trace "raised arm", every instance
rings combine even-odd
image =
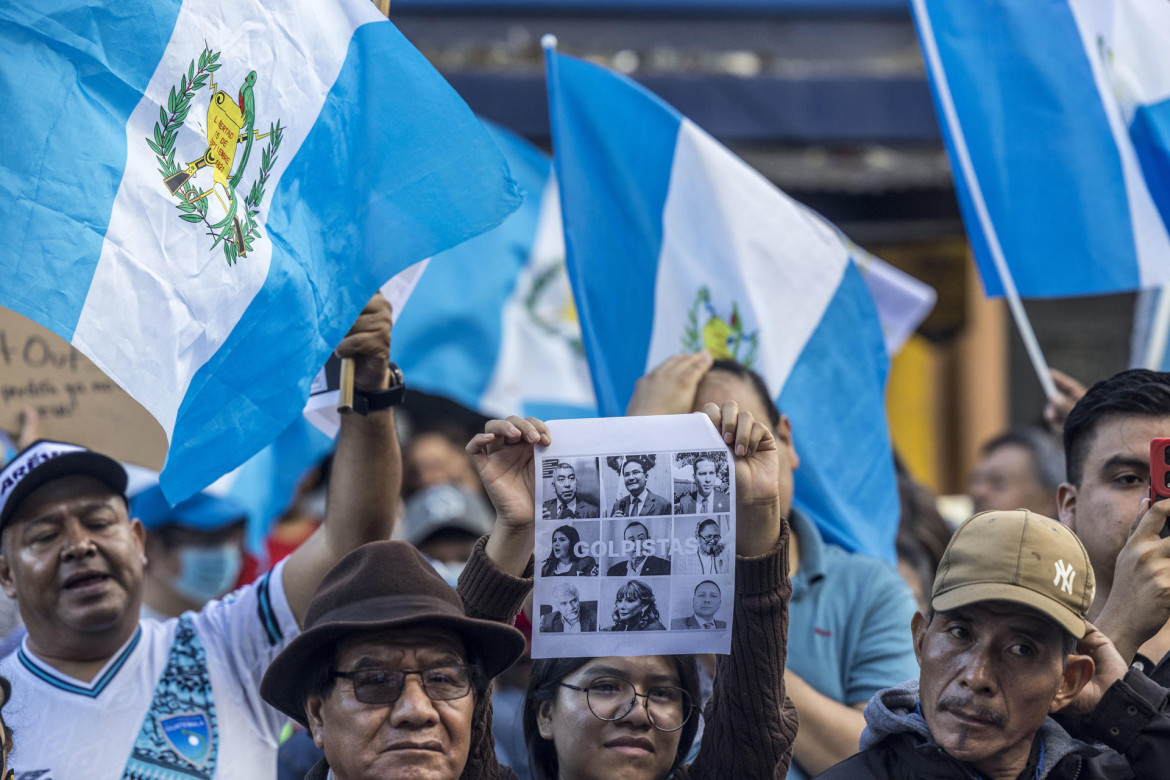
[[[343,414],[330,479],[325,520],[322,526],[289,557],[284,569],[283,584],[291,608],[299,624],[303,622],[308,603],[322,578],[337,561],[362,544],[388,538],[393,528],[401,480],[401,458],[392,408],[362,414]],[[355,362],[355,389],[368,392],[389,387],[390,373],[388,368],[391,322],[391,305],[378,293],[365,307],[335,352],[340,357],[352,357]]]
[[[538,419],[513,416],[505,420],[491,420],[485,426],[484,432],[473,437],[466,448],[497,513],[495,525],[485,548],[487,556],[501,571],[514,576],[522,576],[532,555],[534,543],[535,507],[534,501],[535,487],[534,449],[537,443],[547,446],[551,443],[547,427]]]
[[[719,407],[709,403],[703,408],[734,452],[737,503],[736,586],[731,655],[719,658],[712,697],[704,713],[707,723],[697,759],[678,776],[698,780],[732,777],[784,778],[790,765],[797,728],[796,711],[786,693],[784,677],[791,584],[788,574],[789,525],[780,510],[778,447],[771,431],[731,401]]]
[[[506,420],[490,420],[484,431],[473,438],[466,447],[498,513],[490,536],[478,542],[460,578],[458,588],[467,616],[511,623],[532,587],[532,560],[534,516],[534,443],[550,444],[547,429],[540,420],[511,417]],[[507,769],[500,766],[495,756],[490,700],[477,702],[469,758],[463,777],[487,779],[509,777]]]

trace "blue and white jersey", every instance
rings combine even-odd
[[[20,649],[0,661],[0,672],[12,682],[13,696],[3,715],[18,737],[10,761],[17,777],[41,780],[178,780],[224,778],[275,778],[279,734],[286,718],[263,702],[258,690],[267,665],[300,632],[283,590],[283,562],[260,580],[204,607],[200,612],[161,622],[144,618],[133,636],[89,683],[68,677],[46,665],[29,650],[27,636]]]

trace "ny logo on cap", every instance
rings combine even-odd
[[[1059,584],[1060,589],[1072,595],[1073,591],[1073,583],[1076,573],[1072,565],[1066,565],[1062,559],[1055,563],[1056,574],[1053,583],[1055,585]]]

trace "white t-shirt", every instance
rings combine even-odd
[[[20,649],[0,661],[0,672],[12,682],[12,699],[4,708],[4,720],[13,728],[15,748],[8,761],[18,777],[40,780],[121,780],[180,630],[180,618],[164,621],[141,619],[136,633],[88,684],[60,674],[31,654],[26,638]],[[262,701],[258,689],[270,661],[300,632],[282,586],[283,561],[269,575],[186,616],[204,652],[211,691],[211,713],[163,712],[167,740],[198,742],[209,723],[214,722],[214,757],[208,750],[185,759],[180,745],[171,764],[152,768],[151,778],[182,780],[203,776],[214,759],[214,778],[275,779],[278,739],[286,717]]]

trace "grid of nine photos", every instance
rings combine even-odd
[[[536,631],[544,636],[571,633],[598,635],[620,631],[661,631],[682,637],[693,631],[728,631],[733,598],[734,520],[731,478],[727,451],[677,451],[594,456],[542,458],[537,466],[541,493],[536,530]]]

